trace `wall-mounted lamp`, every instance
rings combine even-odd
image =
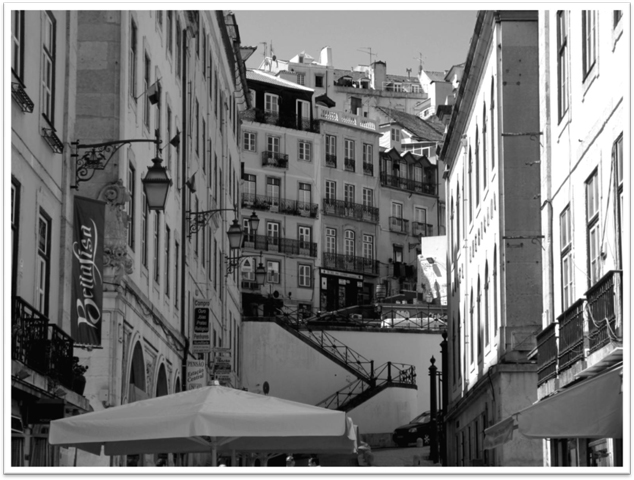
[[[232,273],[235,269],[240,264],[240,260],[246,258],[253,258],[253,255],[241,255],[237,256],[225,257],[226,265],[226,276]],[[258,286],[262,286],[264,284],[266,277],[266,269],[263,264],[262,259],[262,252],[260,252],[260,260],[258,265],[255,271],[255,279]]]

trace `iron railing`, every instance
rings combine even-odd
[[[599,349],[612,341],[621,341],[622,337],[622,333],[621,329],[617,329],[617,310],[616,305],[622,305],[622,272],[619,270],[612,270],[605,275],[586,292],[586,296],[588,304],[589,324],[589,352],[591,353]],[[618,313],[622,317],[622,307]]]
[[[363,172],[366,176],[367,175],[373,176],[374,169],[372,163],[363,162]]]
[[[409,229],[409,221],[405,219],[399,217],[389,216],[389,225],[390,231],[401,233],[408,233]]]
[[[560,372],[568,368],[578,361],[584,359],[584,320],[583,316],[584,304],[584,299],[579,299],[574,303],[561,315],[557,319],[560,326],[559,331],[559,370]]]
[[[433,236],[433,225],[419,222],[412,222],[412,234],[416,236],[420,235],[421,236]]]
[[[355,160],[350,158],[345,158],[344,161],[344,168],[346,171],[355,172]]]
[[[278,152],[264,151],[262,153],[262,166],[270,166],[274,167],[288,169],[288,154],[283,154]]]
[[[68,388],[72,388],[72,371],[73,349],[74,343],[71,337],[57,326],[49,322],[49,319],[25,301],[20,297],[15,297],[13,302],[12,323],[12,358],[22,363],[26,366],[42,374],[58,380]]]
[[[346,201],[324,198],[323,203],[322,210],[325,214],[335,216],[346,218],[350,218],[356,220],[371,223],[378,223],[379,219],[379,208]]]
[[[557,323],[552,323],[543,330],[537,336],[538,366],[538,385],[539,385],[556,376],[557,372],[557,363],[558,353],[556,333]]]
[[[324,268],[328,268],[373,275],[379,275],[379,262],[373,259],[359,256],[324,252],[323,255],[323,264]]]
[[[326,154],[325,162],[327,167],[336,168],[337,166],[337,156],[332,154]]]
[[[242,198],[241,207],[256,210],[275,212],[291,215],[304,216],[313,218],[317,218],[319,208],[318,204],[280,198],[264,195],[259,195],[248,193],[242,193]]]
[[[430,195],[436,195],[436,184],[426,183],[394,175],[390,175],[384,171],[380,173],[380,181],[382,186],[386,186],[412,192]]]
[[[313,120],[299,116],[295,114],[283,114],[269,112],[259,109],[250,109],[241,114],[241,119],[293,129],[318,133],[320,132],[320,122],[317,120]]]
[[[283,254],[296,255],[301,255],[313,257],[317,257],[317,243],[301,240],[289,239],[287,238],[263,235],[245,234],[243,242],[243,248],[264,251],[275,251]]]

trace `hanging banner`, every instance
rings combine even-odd
[[[421,242],[422,254],[418,256],[419,265],[418,272],[418,277],[417,292],[422,293],[426,301],[437,300],[440,305],[447,306],[447,300],[446,241],[446,236],[438,236],[436,237],[422,237]]]
[[[211,300],[199,299],[194,299],[194,330],[192,339],[191,352],[194,353],[209,353],[211,350],[210,310]]]
[[[207,372],[206,365],[204,360],[187,360],[187,390],[190,390],[200,388],[207,386]]]
[[[73,253],[72,262],[71,327],[71,335],[77,345],[101,346],[101,326],[103,295],[103,253],[105,210],[105,202],[77,196],[74,199],[74,225],[72,249]]]

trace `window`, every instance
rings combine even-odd
[[[156,20],[159,30],[162,30],[163,18],[163,13],[161,10],[157,10],[156,13]]]
[[[482,133],[483,131],[482,140],[482,165],[483,191],[486,190],[487,184],[487,151],[486,147],[487,135],[487,119],[486,102],[483,102],[483,120]]]
[[[402,263],[403,261],[403,247],[402,245],[394,244],[393,247],[393,261],[396,263]]]
[[[326,135],[326,153],[327,155],[331,155],[336,157],[336,136],[332,135]]]
[[[305,85],[305,73],[301,72],[297,72],[297,84],[300,85]]]
[[[12,254],[12,294],[16,295],[17,265],[18,254],[19,248],[19,229],[20,207],[20,183],[12,177],[11,190],[11,242]]]
[[[280,231],[280,224],[276,222],[267,222],[267,242],[271,245],[279,245]]]
[[[51,126],[54,124],[55,88],[55,56],[56,22],[51,12],[47,11],[44,15],[43,38],[42,69],[42,95],[41,99],[42,105],[42,113],[47,121]]]
[[[372,207],[373,205],[373,189],[365,187],[363,187],[362,196],[363,194],[363,206],[368,207]]]
[[[272,136],[267,136],[267,151],[273,153],[279,153],[280,151],[280,137]]]
[[[363,234],[363,255],[364,259],[369,260],[373,260],[374,256],[374,237],[371,235]]]
[[[323,88],[323,82],[324,76],[322,75],[315,75],[315,87],[319,88]]]
[[[335,254],[337,250],[336,246],[337,240],[336,233],[336,229],[330,228],[326,228],[326,253],[330,253]]]
[[[400,130],[398,129],[392,128],[391,131],[391,141],[394,142],[400,142]]]
[[[344,144],[344,158],[347,159],[354,160],[355,158],[355,144],[354,140],[345,139]]]
[[[623,210],[624,208],[623,199],[623,135],[622,132],[613,145],[612,154],[617,183],[617,192],[618,196],[617,203],[617,229],[619,268],[622,268],[622,240],[624,235],[623,232]]]
[[[280,284],[280,261],[268,261],[268,259],[266,263],[267,267],[267,283]]]
[[[199,103],[197,99],[196,98],[195,105],[195,115],[196,129],[195,150],[197,155],[199,155],[200,137],[200,114]]]
[[[134,252],[135,242],[135,208],[136,188],[135,181],[136,175],[135,168],[131,165],[128,166],[128,191],[130,198],[127,204],[128,222],[127,235],[128,245]]]
[[[141,257],[142,265],[147,267],[148,247],[147,243],[148,239],[148,211],[149,213],[145,192],[143,192],[142,197],[142,209],[141,228],[142,234]]]
[[[14,10],[12,14],[12,70],[14,74],[18,79],[22,80],[23,76],[24,54],[24,18],[25,12],[20,10]]]
[[[153,250],[154,258],[153,256],[154,264],[154,278],[155,282],[160,283],[160,264],[159,260],[160,256],[159,250],[160,232],[159,234],[160,226],[160,219],[159,212],[155,211],[155,219],[154,226],[155,224],[154,233],[154,241]]]
[[[49,296],[49,292],[50,286],[49,281],[51,265],[50,251],[51,247],[51,218],[42,210],[40,210],[38,221],[37,273],[36,284],[36,307],[43,315],[48,316]]]
[[[475,149],[476,153],[475,154],[475,188],[476,204],[476,208],[479,204],[480,200],[480,193],[479,195],[480,190],[479,175],[480,165],[479,160],[480,162],[480,153],[479,132],[478,127],[476,125]]]
[[[346,184],[348,183],[344,184],[344,201],[346,205],[350,205],[355,203],[355,185],[353,184]]]
[[[311,196],[311,185],[307,183],[299,183],[298,202],[298,208],[301,210],[305,210],[309,212],[311,208],[312,199]]]
[[[570,205],[568,205],[562,213],[560,217],[560,245],[561,257],[562,307],[562,311],[567,310],[572,304],[574,300],[574,286],[572,242],[571,217]]]
[[[256,133],[250,132],[245,132],[247,131],[243,132],[243,150],[248,151],[256,151]]]
[[[351,107],[350,109],[351,113],[355,115],[359,115],[361,112],[362,106],[362,102],[361,98],[355,97],[351,97],[350,102]]]
[[[401,219],[403,218],[403,204],[395,202],[392,202],[391,206],[392,214],[393,217]]]
[[[180,249],[178,241],[175,241],[174,258],[174,305],[177,310],[178,308],[178,302],[179,290],[178,292],[179,284],[179,271],[180,253]]]
[[[167,51],[170,57],[172,53],[173,31],[173,11],[168,10],[166,13],[166,36]]]
[[[202,145],[202,156],[201,154],[202,160],[202,168],[204,173],[207,173],[207,166],[206,147],[206,143],[207,139],[206,134],[206,123],[203,117],[202,122],[202,135],[201,139]]]
[[[584,81],[596,62],[596,25],[597,11],[593,10],[584,10],[582,13],[582,35],[583,57],[583,77]]]
[[[298,267],[298,287],[304,287],[308,288],[312,287],[312,269],[311,265],[303,265],[301,263]]]
[[[256,193],[256,176],[252,174],[244,174],[243,193],[243,198],[249,201],[253,201]]]
[[[373,163],[373,145],[364,143],[363,146],[363,163],[372,165]]]
[[[149,56],[146,55],[144,65],[144,82],[143,86],[144,92],[148,92],[147,91],[150,86],[151,71],[150,73],[151,64]],[[149,129],[150,127],[150,103],[148,95],[144,94],[143,96],[144,100],[144,113],[143,117],[145,126]]]
[[[171,156],[171,152],[172,146],[169,142],[172,138],[171,132],[172,128],[172,114],[171,110],[169,106],[167,106],[166,113],[166,137],[168,142],[166,146],[166,160],[167,170],[171,172],[172,167]]]
[[[352,230],[346,230],[344,234],[344,253],[350,261],[355,255],[355,232]]]
[[[311,227],[303,226],[298,226],[299,249],[310,249],[312,240],[312,234]]]
[[[600,238],[599,208],[598,174],[596,170],[586,182],[586,204],[587,226],[588,260],[589,286],[593,286],[600,277],[600,257],[601,253]]]
[[[265,93],[265,112],[275,114],[275,115],[279,114],[278,96],[273,94]]]
[[[468,159],[469,161],[468,170],[469,194],[468,206],[469,210],[469,222],[471,222],[472,218],[473,209],[473,205],[472,201],[473,197],[472,172],[472,154],[471,147],[469,147],[469,153]]]
[[[494,97],[494,88],[495,84],[494,82],[494,78],[492,75],[491,79],[490,96],[490,107],[491,129],[491,169],[495,168],[495,115],[494,104],[495,106]]]
[[[298,159],[301,161],[306,161],[310,162],[311,160],[311,143],[309,142],[304,141],[300,140],[298,143],[299,147],[299,152]]]
[[[476,341],[475,336],[474,312],[474,297],[473,290],[472,288],[470,298],[470,322],[469,326],[470,330],[470,335],[468,340],[470,345],[470,361],[473,362],[474,360],[474,346]]]
[[[272,177],[267,177],[266,191],[267,201],[269,201],[272,207],[279,207],[280,201],[281,179]]]
[[[336,198],[336,182],[334,181],[327,180],[325,185],[326,197],[326,201],[334,201]]]
[[[490,341],[490,336],[489,313],[489,282],[488,263],[486,260],[485,265],[484,303],[484,327],[485,341],[485,345],[488,346]]]
[[[165,237],[165,251],[164,249],[165,255],[164,261],[165,275],[165,280],[164,291],[167,298],[170,294],[170,278],[169,273],[170,257],[170,253],[171,231],[167,223],[165,227],[166,228]]]
[[[197,231],[195,235],[194,253],[196,257],[198,257],[199,249],[199,232]],[[199,200],[197,196],[195,198],[195,210],[196,214],[198,214],[200,210],[199,209]],[[191,207],[191,201],[190,203],[190,209]]]
[[[558,52],[557,56],[558,94],[558,119],[561,120],[568,109],[569,95],[568,90],[569,86],[568,81],[568,11],[557,11],[557,46]]]
[[[175,36],[176,42],[176,58],[175,65],[176,77],[180,80],[181,74],[181,51],[182,31],[180,21],[177,13],[176,26]]]

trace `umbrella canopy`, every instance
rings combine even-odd
[[[99,455],[103,446],[105,455],[211,452],[214,466],[217,447],[238,437],[340,437],[349,433],[345,413],[291,401],[220,386],[212,386],[126,404],[105,410],[52,421],[50,427],[49,440],[51,444],[77,448]]]
[[[230,441],[222,445],[218,450],[223,451],[252,452],[267,453],[290,453],[335,454],[351,454],[356,452],[357,444],[356,428],[350,418],[347,418],[346,432],[342,435],[338,436],[305,436],[275,437],[270,436],[260,437],[241,437]]]

